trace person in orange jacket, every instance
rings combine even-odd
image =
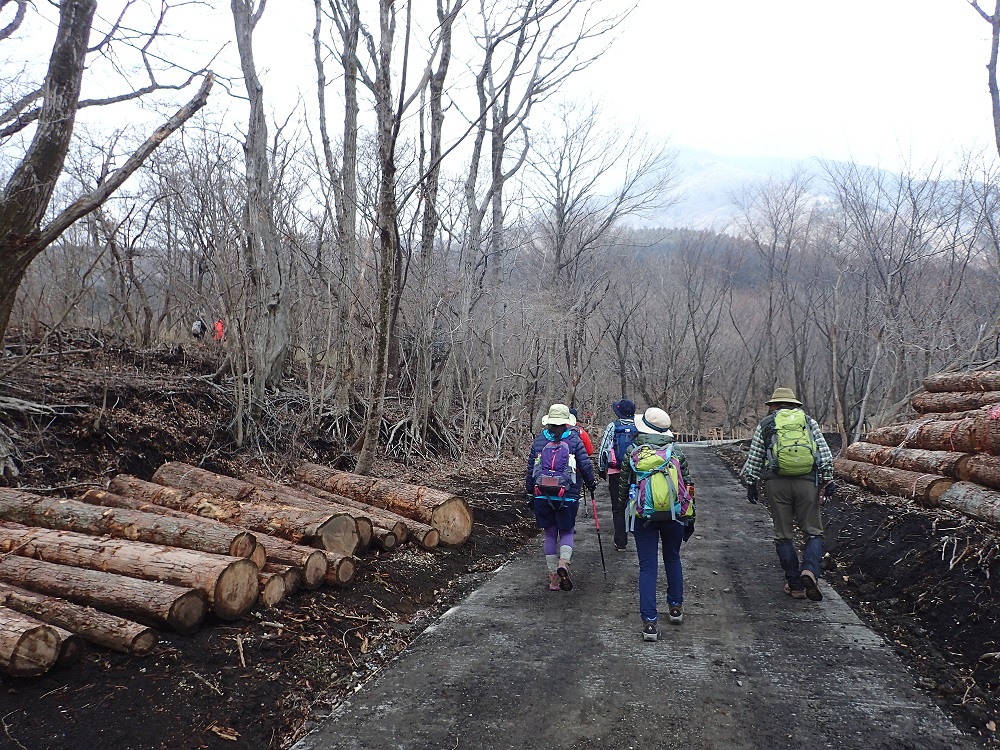
[[[578,434],[587,452],[588,456],[593,456],[594,452],[594,447],[591,438],[585,429],[578,422],[578,411],[574,408],[570,409],[571,419],[570,429]]]

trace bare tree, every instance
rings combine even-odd
[[[969,0],[969,4],[978,12],[981,17],[991,25],[992,32],[991,37],[991,51],[989,61],[987,65],[988,77],[988,87],[990,94],[995,135],[995,141],[998,153],[1000,155],[1000,88],[997,77],[998,56],[1000,58],[1000,0],[997,0],[994,10],[992,14],[985,11],[977,0]]]

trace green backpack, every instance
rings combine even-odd
[[[785,408],[774,412],[774,431],[768,452],[772,471],[781,476],[800,476],[808,474],[814,469],[817,456],[817,447],[810,430],[804,410],[795,408]]]

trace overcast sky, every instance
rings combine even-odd
[[[990,27],[965,0],[702,0],[642,0],[615,46],[592,72],[592,89],[602,92],[608,109],[638,118],[650,129],[673,135],[674,143],[728,155],[804,157],[817,156],[893,167],[902,157],[920,164],[936,157],[951,158],[959,149],[992,148],[992,125],[985,67],[989,57]]]

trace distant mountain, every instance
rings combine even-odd
[[[757,184],[770,178],[779,179],[801,171],[814,176],[817,189],[823,189],[822,169],[817,159],[796,160],[784,158],[752,157],[729,157],[682,147],[677,149],[677,167],[680,173],[677,190],[681,197],[677,205],[635,221],[636,226],[724,230],[739,214],[733,199],[734,194],[738,194],[749,185]],[[817,198],[827,198],[819,192]]]

